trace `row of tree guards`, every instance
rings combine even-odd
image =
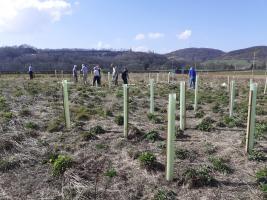
[[[168,111],[167,146],[167,155],[166,178],[167,181],[171,181],[173,178],[174,161],[174,157],[175,125],[176,97],[176,93],[171,93],[173,94],[169,94]],[[246,153],[250,153],[254,146],[255,123],[256,111],[257,85],[257,83],[250,82],[249,98],[248,109],[247,128],[246,135],[246,145],[245,149]],[[186,125],[186,85],[184,81],[180,81],[180,129],[185,131]],[[123,99],[124,129],[124,137],[127,138],[128,136],[129,110],[129,87],[126,83],[123,86]],[[68,84],[67,80],[63,80],[62,83],[63,87],[64,105],[64,112],[66,124],[66,128],[69,129],[71,128],[69,107],[68,92]],[[233,79],[230,84],[230,95],[229,116],[232,117],[233,116],[233,112],[235,97],[236,84]],[[149,82],[150,92],[150,107],[149,112],[154,115],[154,80],[150,78]],[[198,100],[198,94],[199,78],[197,75],[196,79],[195,90],[194,107],[194,111],[197,112]],[[265,89],[266,91],[266,84]]]
[[[173,77],[175,77],[175,73],[171,72],[168,72],[167,75],[167,83],[171,83],[171,79],[172,80],[176,79]],[[60,78],[60,76],[61,76],[62,79],[64,79],[65,75],[64,76],[64,72],[62,69],[60,72],[61,75],[60,75],[59,77],[58,73],[56,69],[54,73],[56,78]],[[108,85],[110,89],[112,83],[111,80],[111,76],[110,72],[107,72],[107,75]],[[160,79],[159,77],[159,73],[156,73],[156,83],[157,83],[161,82],[158,80]],[[80,80],[82,75],[82,74],[79,70],[78,72],[78,76]],[[151,75],[149,72],[148,75],[148,80],[151,80]],[[144,74],[144,80],[146,80],[147,78],[147,74]],[[91,75],[93,75],[93,71],[91,71]],[[72,74],[68,74],[68,76],[72,76]]]
[[[167,77],[168,75],[167,79],[167,83],[170,83],[172,78],[173,81],[174,80],[174,76],[175,74],[171,72],[168,72]],[[111,76],[110,72],[107,73],[108,87],[110,88],[112,83],[111,82]],[[232,87],[230,80],[230,76],[227,77],[228,83],[228,88],[230,91]],[[266,77],[264,89],[264,94],[267,94],[267,77]],[[159,83],[159,73],[157,73],[156,76],[156,83]],[[64,78],[64,72],[65,71],[61,70],[61,76],[63,80]],[[58,78],[57,71],[56,69],[55,72],[55,77]],[[150,81],[151,79],[151,75],[149,72],[148,77]],[[79,75],[80,80],[81,78],[81,73],[82,72],[78,71]],[[250,80],[250,84],[254,83],[253,82],[251,78]],[[144,81],[146,78],[146,74],[144,74]],[[93,74],[92,70],[91,72],[91,76]],[[194,110],[196,111],[196,107]],[[236,85],[232,86],[235,87],[235,86]],[[97,82],[96,85],[97,87]],[[152,80],[154,80],[153,78]],[[231,117],[231,114],[230,115]]]

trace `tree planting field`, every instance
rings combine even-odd
[[[229,93],[227,85],[227,75],[210,73],[199,75],[198,111],[194,113],[194,90],[188,88],[187,77],[180,75],[174,77],[168,85],[167,80],[167,74],[159,74],[159,82],[156,81],[156,73],[149,76],[155,80],[155,114],[149,114],[150,100],[148,74],[130,74],[129,97],[129,131],[128,138],[124,138],[123,131],[123,90],[122,85],[108,87],[107,75],[102,76],[102,86],[97,88],[80,83],[68,85],[69,89],[71,127],[68,131],[65,126],[61,78],[53,75],[38,75],[31,82],[26,75],[1,75],[0,80],[0,199],[94,199],[121,200],[151,199],[155,200],[194,199],[251,199],[256,200],[266,198],[267,184],[266,156],[267,152],[267,95],[263,94],[265,79],[264,75],[255,75],[254,81],[258,83],[256,115],[255,148],[248,156],[245,152],[245,142],[248,112],[249,76],[236,74],[232,73],[230,79],[236,81],[236,94],[233,118],[229,116]],[[175,148],[174,179],[166,182],[166,152],[168,97],[170,93],[177,93]],[[180,81],[186,81],[186,131],[179,130],[179,99]],[[71,75],[65,75],[64,79],[71,81]],[[226,87],[221,85],[226,82]],[[93,77],[89,77],[90,83]]]

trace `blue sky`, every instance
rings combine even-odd
[[[267,1],[265,0],[11,0],[0,0],[0,46],[27,44],[40,48],[93,48],[100,49],[104,48],[123,49],[127,49],[131,48],[137,51],[146,51],[150,50],[160,53],[164,53],[179,49],[191,47],[202,47],[215,48],[227,51],[258,45],[267,45]]]

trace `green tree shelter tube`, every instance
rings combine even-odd
[[[197,74],[196,78],[195,87],[195,91],[194,106],[194,111],[196,112],[197,111],[198,101],[198,86],[199,78]]]
[[[111,85],[110,76],[110,72],[108,72],[108,86],[110,89]]]
[[[128,85],[126,84],[123,85],[124,102],[124,137],[127,138],[128,136],[128,118],[129,114],[128,112],[129,110],[128,99],[129,101],[128,92],[129,94],[128,89]]]
[[[186,82],[182,81],[180,83],[180,128],[181,130],[185,130],[186,122],[186,111],[185,104],[186,106],[185,91],[185,83]]]
[[[68,129],[70,129],[70,114],[69,107],[68,92],[68,84],[67,80],[63,80],[62,82],[63,88],[63,100],[64,108],[64,112],[66,127]]]
[[[257,88],[257,84],[255,83],[250,85],[249,101],[248,106],[248,114],[247,125],[246,142],[246,149],[245,149],[247,153],[250,153],[254,146],[255,125],[256,109]]]
[[[264,90],[264,94],[266,94],[267,92],[267,76],[266,78]]]
[[[166,176],[166,180],[169,181],[173,180],[174,162],[174,149],[175,131],[175,119],[176,101],[176,94],[169,94],[168,116],[168,126],[167,145],[167,159]]]
[[[149,83],[150,87],[150,113],[153,114],[154,114],[154,80],[152,79],[150,79],[150,85]]]
[[[235,90],[236,86],[234,85],[236,85],[234,80],[231,81],[230,97],[230,99],[229,112],[229,116],[232,117],[233,115],[234,106],[235,96]]]

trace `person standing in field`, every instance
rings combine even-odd
[[[125,67],[123,71],[121,76],[124,84],[128,84],[129,75],[128,74],[128,69]]]
[[[82,67],[81,71],[83,74],[83,80],[84,84],[87,84],[88,70],[87,66],[83,64],[82,63]]]
[[[190,67],[189,72],[189,80],[190,88],[196,89],[195,88],[196,76],[196,72],[194,67]]]
[[[28,73],[29,73],[30,80],[34,79],[33,78],[33,69],[31,65],[29,65]]]
[[[118,73],[117,66],[113,66],[113,63],[112,65],[113,69],[112,76],[112,81],[114,85],[118,85]]]
[[[77,65],[74,65],[73,70],[73,74],[74,82],[77,83],[78,81],[78,74]]]
[[[100,80],[100,67],[97,65],[96,65],[93,70],[93,76],[94,74],[93,82],[93,86],[94,86],[96,82],[99,87],[101,83]]]

